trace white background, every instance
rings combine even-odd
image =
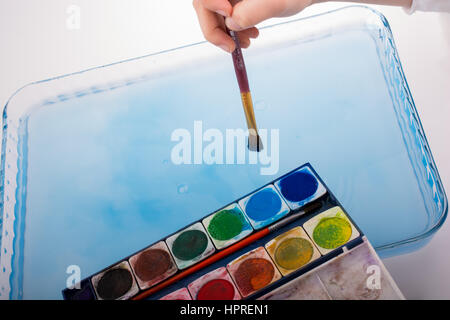
[[[4,105],[15,90],[30,82],[106,64],[203,40],[190,0],[38,0],[0,0],[0,105]],[[408,16],[402,9],[374,6],[386,16],[392,28],[405,73],[446,190],[450,191],[450,14],[418,13]],[[450,224],[448,221],[426,247],[414,253],[387,259],[383,261],[408,299],[450,299]],[[66,27],[67,9],[73,3],[81,8],[81,29],[71,31]],[[304,16],[344,5],[327,3],[308,8],[297,16]],[[275,20],[264,23],[270,24]]]

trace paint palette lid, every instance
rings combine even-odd
[[[254,102],[256,117],[265,148],[260,154],[233,152],[233,134],[247,128],[230,56],[205,43],[185,47],[28,85],[10,98],[3,119],[3,139],[1,168],[2,226],[0,273],[0,298],[61,298],[61,289],[79,273],[83,279],[197,221],[305,163],[309,162],[381,255],[395,254],[421,246],[443,224],[447,211],[447,200],[400,63],[388,23],[379,13],[364,7],[350,7],[335,11],[262,29],[258,41],[244,53]]]

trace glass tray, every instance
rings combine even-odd
[[[59,299],[68,277],[68,266],[78,265],[84,278],[166,236],[302,164],[309,161],[383,257],[420,248],[441,225],[447,215],[447,199],[404,76],[388,23],[381,14],[365,7],[354,6],[262,29],[260,39],[244,52],[259,128],[279,129],[279,171],[272,175],[260,175],[263,164],[210,165],[206,164],[177,165],[172,162],[171,152],[176,143],[170,139],[175,129],[184,128],[193,133],[194,121],[201,120],[204,129],[245,129],[245,120],[230,56],[205,42],[104,66],[27,85],[10,98],[3,115],[1,195],[2,227],[0,273],[0,297],[4,299]]]

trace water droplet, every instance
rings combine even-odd
[[[180,184],[179,186],[178,184],[177,190],[179,194],[187,193],[188,191],[188,185],[186,184]]]

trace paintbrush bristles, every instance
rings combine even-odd
[[[254,151],[259,152],[262,150],[263,150],[263,146],[262,141],[259,135],[251,132],[256,132],[255,130],[251,129],[249,130],[248,143],[248,148],[250,151]]]

